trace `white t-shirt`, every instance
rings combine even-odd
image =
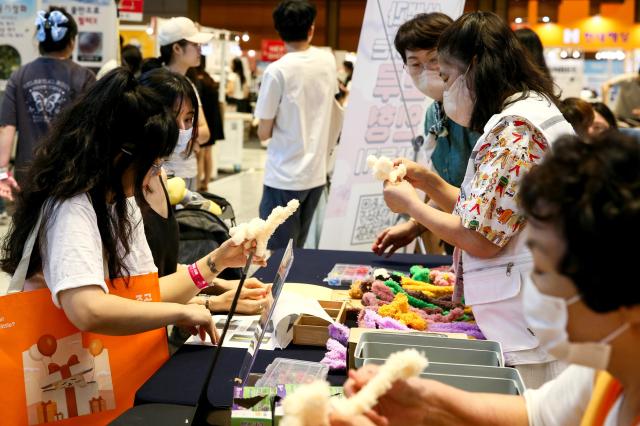
[[[571,365],[555,379],[547,383],[538,389],[526,391],[524,395],[526,401],[529,423],[533,426],[565,426],[580,425],[582,419],[592,396],[596,377],[596,370],[578,365]],[[605,422],[605,426],[616,426],[622,398],[621,396],[609,414]]]
[[[175,149],[174,151],[164,164],[163,166],[168,175],[172,177],[180,177],[186,179],[188,179],[196,177],[198,172],[197,159],[196,155],[193,151],[189,156],[185,156],[183,152],[177,152]],[[198,104],[197,107],[201,109],[202,105],[199,94],[195,85],[189,80],[195,92]],[[199,114],[198,120],[202,120],[205,119],[203,114]]]
[[[303,51],[288,53],[267,67],[264,73],[255,111],[256,119],[275,119],[272,138],[268,145],[264,184],[270,187],[287,190],[306,190],[326,184],[327,160],[331,119],[334,97],[338,90],[335,60],[332,53],[313,47]]]
[[[46,284],[51,291],[54,304],[59,307],[58,292],[89,285],[99,285],[106,293],[110,291],[104,280],[108,275],[104,269],[103,250],[95,212],[86,194],[81,194],[62,202],[54,209],[54,214],[48,221],[46,232],[46,244],[40,244],[40,250],[43,262],[43,273]],[[124,259],[124,264],[128,268],[130,276],[142,275],[157,271],[145,234],[141,214],[134,197],[127,198],[129,218],[133,226],[130,244],[130,252]],[[25,290],[41,288],[44,284],[35,277],[25,282]]]
[[[231,97],[235,99],[245,99],[244,90],[244,86],[241,82],[240,76],[234,72],[230,72],[227,77],[229,82],[233,82],[234,88],[233,92]],[[245,85],[247,84],[245,81]]]

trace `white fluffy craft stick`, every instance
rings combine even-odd
[[[392,354],[374,377],[357,393],[350,398],[331,401],[331,408],[345,416],[356,416],[371,410],[377,403],[378,398],[390,390],[395,381],[407,379],[418,375],[428,366],[428,360],[420,353],[414,349],[409,349]],[[328,398],[329,390],[327,382],[315,382],[309,385],[302,386],[292,395],[286,397],[283,403],[283,407],[285,414],[283,421],[283,426],[328,426],[329,404]]]
[[[235,244],[239,244],[246,240],[256,240],[257,244],[256,251],[256,255],[262,257],[266,251],[268,240],[278,227],[286,221],[300,206],[299,200],[295,199],[288,202],[288,204],[284,207],[279,206],[274,208],[266,221],[259,218],[253,218],[250,222],[240,224],[230,229],[230,235],[232,240]]]
[[[378,158],[372,154],[367,157],[367,165],[372,171],[376,179],[383,181],[387,180],[392,183],[399,183],[406,175],[406,167],[403,163],[395,167],[392,160],[385,156]]]
[[[282,404],[285,415],[283,419],[280,423],[283,426],[329,426],[329,403],[330,393],[329,384],[324,381],[317,381],[298,388],[295,393],[288,396],[284,399]]]

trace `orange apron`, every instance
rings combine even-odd
[[[24,247],[23,256],[10,285],[10,294],[0,297],[0,424],[12,425],[31,425],[56,422],[55,425],[105,425],[133,405],[135,392],[168,358],[168,350],[164,328],[128,336],[109,336],[81,331],[71,324],[64,312],[53,304],[51,292],[47,288],[24,292],[24,282],[36,232],[32,233]],[[153,302],[161,300],[157,272],[130,278],[127,286],[121,278],[107,283],[111,294],[130,299]]]
[[[602,426],[605,422],[610,412],[623,392],[622,384],[606,371],[598,371],[592,393],[591,399],[584,414],[581,422],[581,426]],[[640,425],[640,416],[633,421],[632,426]]]

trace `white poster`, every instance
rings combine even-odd
[[[33,60],[37,57],[37,49],[34,41],[36,8],[37,4],[36,0],[5,0],[0,5],[0,92],[4,91],[5,85],[12,72],[16,70],[21,66]]]
[[[374,179],[367,169],[366,162],[367,155],[413,158],[413,150],[411,142],[413,135],[424,135],[423,126],[427,103],[425,96],[415,89],[410,78],[403,70],[402,60],[393,47],[393,40],[399,26],[419,13],[443,12],[455,19],[462,14],[465,0],[432,0],[412,1],[390,0],[368,0],[361,32],[350,96],[343,127],[320,243],[320,249],[369,250],[379,232],[395,223],[397,217],[385,205],[382,194],[382,184]],[[402,93],[406,102],[406,109],[402,99]],[[403,86],[401,92],[398,82]]]
[[[117,10],[116,3],[112,0],[41,0],[41,9],[46,10],[51,6],[64,7],[74,18],[78,26],[78,34],[75,50],[73,54],[73,60],[83,66],[98,69],[105,63],[112,59],[117,59],[119,44]]]

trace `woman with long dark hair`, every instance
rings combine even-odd
[[[249,100],[249,86],[248,79],[246,78],[242,61],[238,56],[232,60],[231,72],[229,75],[226,94],[230,104],[236,106],[236,111],[239,112],[250,113],[251,111]]]
[[[168,20],[161,25],[158,32],[158,42],[160,46],[160,56],[157,60],[147,61],[143,66],[143,73],[150,69],[162,66],[175,73],[186,76],[188,69],[200,65],[201,55],[201,45],[209,42],[214,35],[199,31],[193,21],[185,17],[175,17]],[[202,108],[202,104],[196,92],[197,102],[200,117],[198,127],[194,132],[196,135],[188,150],[182,150],[183,146],[178,146],[176,151],[171,155],[166,164],[165,169],[170,176],[176,176],[185,179],[188,188],[195,191],[197,187],[197,179],[198,171],[196,154],[199,150],[201,143],[206,143],[210,138],[210,132]]]
[[[152,177],[147,181],[142,190],[142,197],[138,196],[137,200],[141,209],[146,237],[160,278],[175,273],[178,267],[179,228],[168,195],[166,187],[167,176],[162,168],[154,168]],[[197,128],[199,119],[195,92],[187,78],[160,67],[142,75],[139,80],[141,85],[154,90],[167,108],[173,112],[180,134]],[[217,278],[210,283],[218,294],[212,297],[205,296],[192,298],[190,302],[203,305],[215,312],[225,311],[229,309],[238,282]],[[245,283],[246,290],[243,290],[238,306],[238,312],[249,314],[258,313],[265,304],[264,297],[267,291],[267,286],[251,277]]]
[[[535,387],[554,377],[559,371],[551,357],[539,348],[539,341],[528,329],[522,311],[521,278],[531,272],[532,260],[521,232],[527,221],[516,202],[522,177],[542,158],[557,136],[574,132],[558,110],[552,82],[524,51],[513,32],[497,15],[487,12],[475,12],[464,15],[445,30],[439,41],[438,54],[440,74],[445,83],[443,105],[447,116],[458,124],[483,133],[472,152],[466,175],[460,189],[448,184],[436,174],[413,162],[402,159],[408,170],[406,180],[397,185],[386,185],[384,193],[387,204],[394,212],[408,214],[439,237],[456,247],[454,259],[460,281],[457,285],[457,296],[461,299],[462,277],[464,281],[464,297],[467,304],[472,306],[477,323],[487,338],[498,341],[504,346],[507,364],[518,367],[528,387]],[[414,188],[421,189],[445,211],[439,211],[423,203]]]
[[[136,334],[174,324],[191,328],[202,327],[215,339],[215,331],[209,311],[202,306],[184,304],[226,267],[240,267],[246,260],[245,249],[228,241],[219,248],[190,266],[158,280],[155,265],[146,240],[134,194],[140,195],[167,156],[174,150],[178,136],[175,117],[152,90],[141,86],[129,71],[119,68],[105,76],[60,116],[48,137],[37,152],[22,192],[18,196],[14,221],[3,243],[2,269],[12,275],[22,259],[25,243],[42,214],[42,222],[30,261],[25,290],[49,288],[54,304],[62,309],[70,322],[80,330],[110,335]],[[120,278],[134,286],[136,277],[146,277],[157,285],[162,301],[148,303],[111,294],[113,280]]]

